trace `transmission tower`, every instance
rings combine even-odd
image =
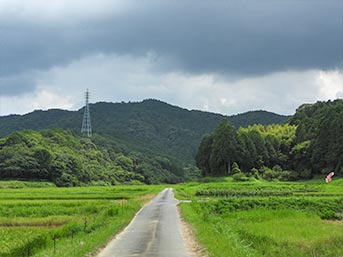
[[[92,135],[91,121],[90,117],[89,106],[89,93],[88,88],[85,94],[86,101],[85,108],[82,125],[81,131],[81,135],[82,134],[88,137],[91,137]]]

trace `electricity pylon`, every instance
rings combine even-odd
[[[81,132],[81,134],[87,136],[87,137],[91,137],[92,135],[91,121],[89,107],[89,93],[88,88],[85,94],[86,101],[85,108],[82,125]]]

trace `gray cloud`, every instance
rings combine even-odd
[[[164,99],[173,103],[178,97],[171,84],[160,80],[161,77],[170,79],[169,74],[178,73],[185,77],[194,78],[208,75],[225,80],[217,90],[229,92],[236,80],[240,86],[242,78],[256,78],[289,71],[334,70],[342,65],[343,53],[343,2],[339,0],[322,1],[318,0],[262,0],[258,1],[250,0],[213,1],[177,0],[142,1],[130,0],[123,1],[107,0],[85,3],[79,0],[51,0],[48,5],[43,1],[27,0],[24,5],[20,0],[0,1],[0,95],[9,96],[22,95],[42,89],[50,82],[56,88],[65,82],[74,98],[81,86],[73,82],[78,81],[74,76],[69,84],[67,79],[55,84],[58,77],[52,78],[52,71],[68,69],[78,62],[90,61],[87,65],[97,65],[93,61],[100,61],[93,56],[99,55],[110,58],[130,58],[130,64],[126,70],[131,74],[140,74],[138,63],[148,55],[154,64],[145,67],[146,72],[134,82],[135,88],[140,82],[144,85],[141,94],[134,95],[125,89],[132,87],[132,76],[116,74],[121,71],[117,63],[112,70],[105,68],[92,82],[105,80],[104,90],[110,90],[112,83],[116,83],[116,78],[107,78],[113,76],[120,77],[121,88],[123,100],[130,100],[129,95],[136,100],[149,96],[163,98],[163,93],[169,97]],[[268,90],[273,93],[262,95],[262,102],[277,91],[284,92],[289,86],[286,82],[293,83],[292,96],[298,95],[294,90],[299,87],[294,79],[278,77],[268,81]],[[283,113],[291,113],[295,105],[306,100],[305,94],[299,94],[301,99],[291,99],[284,103]],[[200,97],[200,91],[190,84],[188,95],[198,94],[196,109],[206,105],[206,96]],[[227,112],[225,104],[238,111],[241,110],[241,105],[227,102],[220,107],[214,107],[210,110]],[[249,84],[248,89],[241,91],[247,94],[256,92],[255,87],[263,88],[259,83],[260,79],[253,79],[257,84]],[[300,92],[313,89],[313,79],[311,85],[304,83]],[[198,80],[183,78],[183,87]],[[220,92],[208,103],[216,106]],[[149,88],[150,95],[143,95],[144,86]],[[75,76],[84,77],[81,69]],[[167,91],[163,91],[164,83],[168,84]],[[184,101],[190,103],[187,107],[191,107],[191,98]],[[254,102],[258,108],[263,108],[260,103]],[[63,2],[54,7],[51,3]],[[41,80],[42,74],[45,74],[43,85]],[[303,82],[311,79],[302,77]],[[204,90],[212,90],[206,86]],[[217,83],[207,83],[212,86]]]
[[[0,26],[2,64],[0,74],[5,74],[23,71],[34,68],[42,69],[63,63],[93,52],[112,52],[122,54],[141,54],[151,50],[160,55],[168,56],[177,63],[177,67],[167,67],[175,69],[182,69],[192,72],[216,72],[247,75],[252,75],[290,69],[332,68],[338,65],[342,58],[343,30],[342,1],[272,1],[268,0],[258,1],[201,1],[145,1],[120,14],[113,9],[113,15],[99,16],[88,20],[86,16],[81,22],[68,24],[61,13],[60,22],[56,24],[56,16],[50,24],[48,19],[43,19],[41,25],[39,17],[30,17],[29,22],[24,19],[13,20],[9,18]]]
[[[36,86],[36,82],[35,79],[36,75],[32,73],[28,72],[26,73],[18,74],[10,76],[6,76],[0,77],[0,95],[7,96],[11,96],[20,95],[24,92],[29,92],[34,90]]]

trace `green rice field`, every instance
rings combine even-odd
[[[1,182],[0,197],[0,257],[39,256],[74,256],[93,256],[99,248],[103,247],[114,234],[124,228],[131,220],[136,212],[160,190],[161,186],[132,186],[98,187],[60,188],[53,187],[43,188],[30,188],[14,182]]]
[[[212,257],[251,256],[343,256],[343,179],[334,179],[330,184],[318,179],[305,182],[269,182],[256,180],[245,182],[235,182],[230,178],[208,178],[198,182],[193,182],[173,186],[177,198],[184,201],[179,204],[184,218],[191,226],[196,238],[203,250],[203,254]],[[32,256],[38,257],[55,256],[75,257],[82,256],[94,256],[112,237],[129,223],[141,206],[162,190],[165,186],[128,186],[57,188],[50,184],[43,183],[13,182],[0,182],[0,256],[5,257]]]
[[[203,249],[204,254],[212,257],[249,256],[297,256],[343,256],[343,179],[336,179],[327,184],[321,179],[304,182],[268,182],[262,181],[234,182],[229,178],[221,179],[217,178],[212,181],[205,181],[201,183],[189,183],[175,188],[178,198],[190,200],[180,204],[183,217],[193,226],[194,234]]]

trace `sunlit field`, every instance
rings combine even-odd
[[[34,256],[71,256],[75,257],[95,253],[98,248],[105,245],[112,235],[125,227],[144,203],[150,200],[160,190],[162,186],[133,186],[66,188],[23,188],[17,189],[12,187],[23,186],[20,182],[2,182],[0,192],[0,257]]]
[[[264,182],[260,181],[242,182],[232,182],[230,178],[219,179],[215,182],[199,183],[191,183],[176,187],[177,196],[181,199],[187,199],[193,201],[181,203],[181,210],[186,220],[192,224],[195,235],[202,246],[209,256],[221,257],[236,256],[343,256],[343,224],[342,220],[343,202],[343,179],[336,179],[327,184],[321,179],[304,182]]]

